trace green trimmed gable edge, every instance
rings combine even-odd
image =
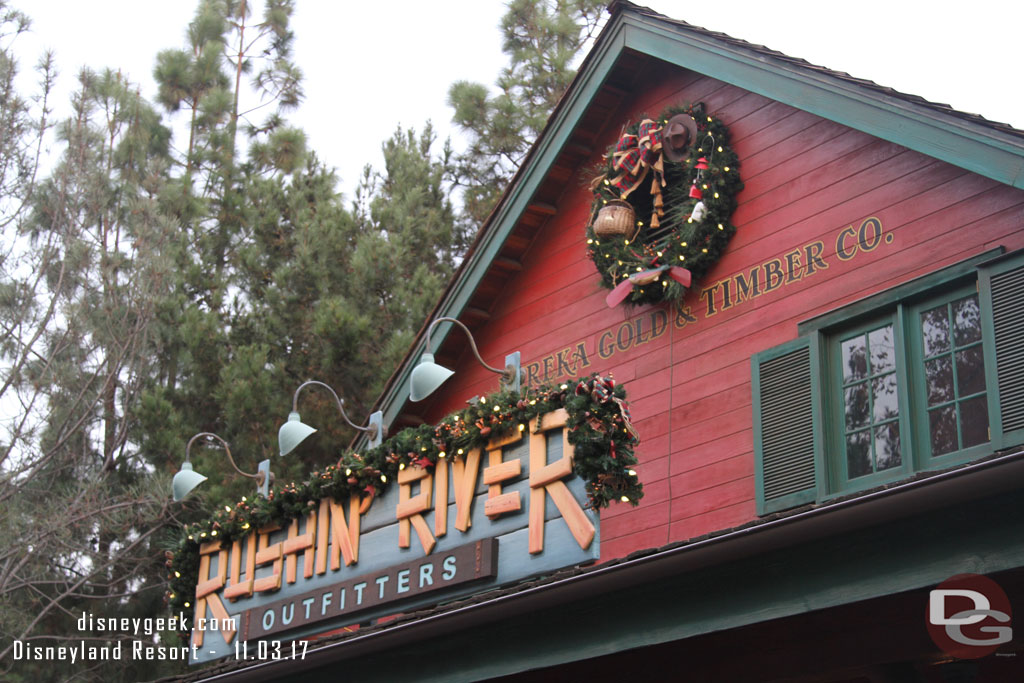
[[[1024,188],[1024,140],[994,129],[819,72],[784,61],[646,13],[627,3],[618,3],[620,10],[614,14],[508,189],[484,227],[474,250],[466,259],[433,314],[459,318],[541,183],[622,54],[629,49],[719,80],[897,144],[1014,187]],[[411,373],[426,347],[422,331],[377,405],[384,413],[385,425],[394,423],[408,399]],[[453,327],[446,322],[435,330],[433,348],[438,348]]]

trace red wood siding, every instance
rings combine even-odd
[[[706,77],[666,70],[652,72],[635,89],[641,95],[608,119],[595,149],[611,145],[625,121],[656,114],[671,104],[703,100],[730,128],[745,185],[733,220],[739,229],[724,257],[685,300],[697,322],[677,327],[670,306],[609,309],[582,239],[592,197],[584,184],[601,153],[597,152],[566,184],[555,215],[542,230],[476,338],[483,357],[493,365],[516,349],[543,375],[543,359],[550,357],[548,368],[557,376],[559,351],[564,363],[582,343],[588,365],[574,371],[611,373],[626,386],[642,442],[638,452],[646,496],[638,508],[616,504],[602,513],[602,560],[738,525],[755,518],[750,355],[796,337],[797,322],[1000,244],[1012,249],[1024,247],[1024,193],[887,142]],[[731,283],[731,307],[723,307],[723,289],[713,285],[776,258],[785,266],[787,253],[804,271],[755,298],[736,303],[735,282]],[[472,396],[496,390],[496,376],[481,369],[466,353],[441,397],[429,407],[430,419],[437,420]],[[837,254],[836,239],[848,225],[855,230],[870,216],[879,219],[885,236],[876,247],[843,261]],[[808,269],[808,249],[828,266]],[[608,340],[626,342],[609,353]],[[712,289],[715,299],[710,303],[703,289]]]

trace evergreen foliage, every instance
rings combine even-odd
[[[469,140],[468,149],[457,157],[456,184],[463,188],[463,218],[476,228],[482,225],[545,125],[550,114],[575,76],[574,61],[587,41],[596,33],[606,3],[600,0],[510,0],[502,21],[503,49],[510,61],[496,81],[497,93],[491,96],[486,85],[464,81],[453,83],[448,92],[449,105],[455,110],[453,120]]]
[[[292,60],[291,0],[268,0],[258,9],[246,0],[200,0],[181,47],[157,54],[154,74],[160,90],[151,104],[119,73],[82,71],[71,118],[54,126],[48,117],[53,58],[40,60],[38,92],[23,96],[15,85],[14,43],[29,19],[0,0],[0,401],[5,419],[0,436],[0,576],[0,676],[10,681],[67,677],[73,664],[12,662],[10,644],[17,639],[57,645],[79,635],[73,619],[82,611],[105,616],[166,616],[164,550],[176,546],[180,527],[253,493],[251,480],[236,476],[220,449],[194,447],[191,461],[209,480],[183,504],[171,504],[169,490],[191,434],[212,431],[229,441],[241,468],[277,454],[276,430],[288,414],[294,389],[306,379],[318,379],[338,389],[354,422],[360,423],[438,300],[470,242],[470,225],[452,202],[453,181],[488,184],[465,195],[470,214],[486,213],[572,76],[569,64],[596,21],[598,3],[512,2],[506,21],[506,47],[513,64],[500,81],[505,100],[480,97],[481,116],[459,104],[456,117],[476,141],[476,154],[458,159],[427,123],[421,130],[399,128],[383,145],[384,169],[367,169],[352,206],[337,191],[337,176],[306,147],[305,135],[285,118],[302,101],[301,72]],[[329,396],[312,389],[301,396],[299,410],[320,432],[289,457],[272,460],[278,482],[301,481],[336,458],[353,437]],[[84,680],[141,680],[178,670],[175,663],[129,661],[75,673]],[[56,132],[59,159],[42,173],[37,155],[49,132]]]

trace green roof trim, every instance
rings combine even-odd
[[[632,50],[722,81],[900,145],[1014,187],[1024,188],[1024,137],[1018,137],[976,117],[969,117],[877,86],[785,57],[769,50],[666,18],[626,2],[613,3],[612,16],[544,130],[485,226],[472,253],[466,258],[433,315],[459,317],[569,138],[624,51]],[[422,332],[377,403],[388,425],[398,418],[408,398],[411,372],[426,348]],[[452,326],[446,323],[436,329],[434,349],[446,338]]]
[[[628,11],[621,15],[621,25],[616,28],[624,34],[624,46],[820,116],[1015,187],[1024,188],[1024,141],[1014,136],[922,104],[839,77],[833,73],[775,58],[753,46],[746,47],[714,36],[702,30],[683,26],[647,15]]]

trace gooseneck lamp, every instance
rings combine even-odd
[[[280,455],[284,456],[292,451],[306,438],[318,430],[302,422],[297,407],[299,394],[303,388],[312,385],[323,387],[333,396],[343,418],[348,425],[360,431],[367,432],[369,436],[369,448],[379,446],[385,434],[383,423],[383,413],[378,411],[369,416],[367,426],[360,426],[353,423],[348,417],[344,409],[344,402],[330,386],[322,382],[314,380],[310,380],[301,384],[296,390],[293,397],[293,405],[287,421],[282,425],[279,431],[279,447]]]
[[[172,490],[174,502],[180,501],[184,498],[197,486],[208,479],[207,477],[194,471],[190,459],[190,450],[194,442],[201,438],[211,438],[219,442],[223,447],[233,468],[241,475],[256,480],[259,494],[266,497],[273,480],[273,476],[269,469],[270,465],[269,458],[260,462],[256,473],[248,473],[239,469],[232,456],[228,443],[218,435],[208,432],[202,432],[193,436],[187,443],[185,460],[179,472],[176,473],[172,481]]]
[[[519,392],[522,376],[520,351],[510,354],[505,358],[506,367],[502,369],[492,367],[483,360],[476,346],[473,336],[468,328],[454,317],[439,317],[433,321],[427,331],[426,352],[421,356],[420,363],[413,369],[410,380],[410,400],[415,402],[423,400],[455,373],[451,370],[435,363],[430,344],[430,337],[436,326],[442,322],[451,322],[463,330],[469,339],[470,347],[479,363],[489,370],[502,376],[500,382],[508,389]]]

